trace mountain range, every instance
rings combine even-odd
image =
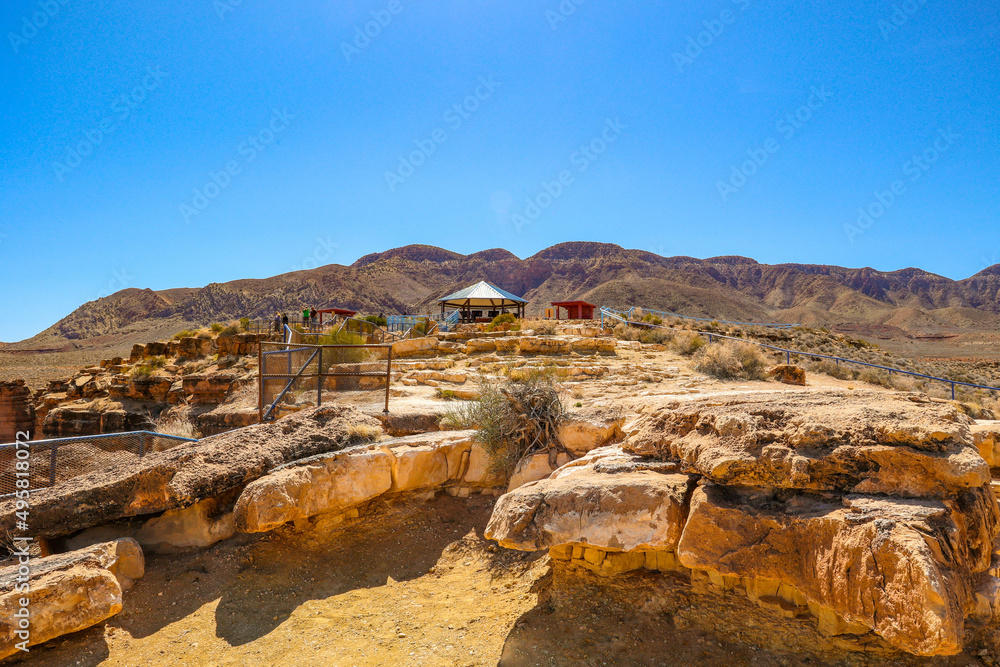
[[[583,299],[599,305],[626,307],[637,305],[696,316],[753,321],[779,321],[918,336],[953,330],[995,330],[1000,327],[1000,264],[988,268],[967,279],[957,281],[915,268],[887,272],[809,264],[762,264],[746,257],[728,256],[705,259],[672,257],[595,242],[568,242],[549,247],[524,260],[501,248],[465,255],[432,246],[412,245],[367,255],[348,266],[334,264],[260,279],[243,279],[201,287],[158,290],[129,288],[83,305],[33,338],[4,346],[8,349],[58,349],[66,345],[148,339],[176,329],[245,317],[268,319],[277,311],[293,312],[305,306],[350,308],[367,313],[423,313],[436,311],[439,297],[483,279],[529,300],[528,315],[538,315],[554,300]]]

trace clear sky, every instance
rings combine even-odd
[[[363,254],[417,242],[465,253],[501,246],[524,258],[556,242],[594,239],[675,256],[746,255],[766,263],[799,262],[896,269],[912,266],[960,279],[1000,261],[1000,52],[1000,8],[994,0],[947,3],[934,0],[773,2],[722,0],[695,2],[313,0],[277,4],[251,0],[146,0],[140,3],[69,0],[8,0],[0,12],[0,304],[0,340],[20,340],[42,330],[84,302],[125,287],[169,288],[272,275],[331,262],[349,264]]]

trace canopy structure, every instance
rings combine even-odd
[[[319,316],[320,325],[322,325],[324,319],[324,315],[333,315],[332,320],[335,321],[338,316],[343,317],[353,317],[357,311],[347,309],[332,307],[334,308],[325,308],[316,310]]]
[[[462,322],[487,321],[500,314],[512,311],[520,318],[524,316],[524,310],[527,300],[498,288],[484,281],[479,282],[440,299],[442,319],[447,308],[459,309]]]
[[[556,319],[560,319],[560,314],[562,307],[567,310],[568,319],[572,320],[581,319],[593,319],[593,313],[596,305],[582,300],[576,300],[574,301],[567,301],[551,302],[551,305],[555,307]]]

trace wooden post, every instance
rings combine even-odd
[[[321,345],[318,349],[317,368],[317,406],[321,406],[322,402],[323,378],[323,371],[322,358],[323,348]]]
[[[388,354],[386,376],[385,401],[384,413],[389,414],[389,401],[391,377],[392,351],[391,343],[388,348]]]
[[[258,343],[258,362],[259,366],[258,381],[258,400],[259,416],[258,423],[263,423],[263,405],[264,383],[263,374],[264,376],[263,359],[263,347],[262,343]]]

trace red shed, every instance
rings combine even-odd
[[[320,324],[323,324],[323,314],[332,314],[335,320],[336,316],[349,317],[353,317],[358,311],[340,308],[327,308],[323,309],[318,309],[317,312]]]
[[[556,320],[561,319],[561,309],[565,308],[567,312],[567,319],[571,320],[582,319],[593,319],[595,304],[580,300],[572,301],[550,302],[556,309]]]

